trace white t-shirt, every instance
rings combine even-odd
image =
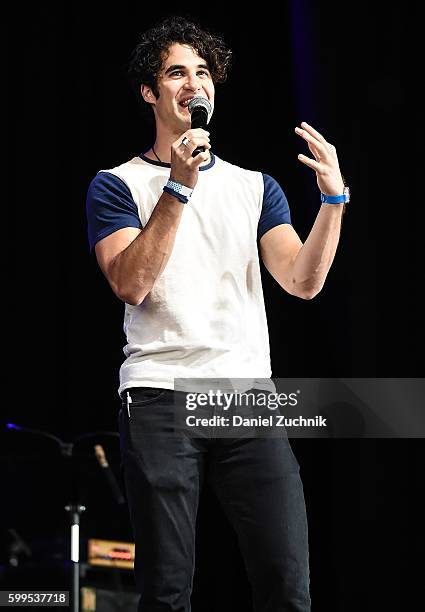
[[[124,328],[127,340],[124,352],[126,358],[121,367],[119,393],[131,387],[155,387],[174,389],[175,378],[246,379],[270,378],[271,374],[269,341],[260,270],[257,242],[266,231],[281,223],[291,223],[288,204],[284,193],[274,179],[262,173],[243,169],[212,155],[210,165],[201,167],[198,182],[188,204],[182,204],[184,208],[169,261],[153,288],[139,306],[125,305]],[[145,227],[170,175],[170,164],[155,162],[142,155],[112,169],[99,171],[88,189],[87,206],[90,246],[122,227]]]

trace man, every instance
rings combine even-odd
[[[129,71],[145,102],[153,111],[156,128],[156,142],[143,154],[115,168],[98,173],[90,185],[87,203],[90,242],[101,268],[116,295],[125,303],[126,359],[120,371],[122,463],[136,546],[135,578],[141,593],[139,612],[189,611],[194,567],[195,525],[199,496],[204,479],[208,479],[236,531],[248,573],[256,612],[310,611],[307,520],[299,466],[287,439],[192,439],[168,436],[156,416],[172,413],[176,378],[267,378],[271,376],[268,336],[256,241],[267,269],[287,293],[309,300],[321,290],[337,249],[344,203],[344,186],[335,149],[312,127],[303,122],[296,132],[307,142],[314,159],[299,154],[300,161],[316,171],[318,185],[325,201],[304,245],[291,225],[288,203],[282,190],[273,178],[229,164],[212,154],[209,131],[191,128],[188,100],[201,95],[214,105],[215,84],[225,80],[231,54],[223,41],[182,18],[171,18],[145,33],[133,54]],[[193,158],[192,154],[197,147],[205,148]]]

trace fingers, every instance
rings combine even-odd
[[[203,147],[207,150],[211,148],[211,144],[209,142],[202,139],[194,139],[193,141],[189,141],[187,145],[182,144],[178,145],[176,152],[180,159],[189,159],[197,147]]]
[[[211,147],[210,143],[206,143],[203,141],[199,141],[195,138],[194,142],[187,146],[185,151],[182,153],[184,162],[191,168],[195,168],[205,161],[209,159],[209,155],[208,151]],[[197,153],[194,158],[192,155],[195,150],[199,146],[205,147],[205,151]]]
[[[207,148],[211,147],[210,143],[209,132],[199,128],[197,129],[189,130],[180,137],[173,145],[177,151],[184,151],[186,150],[192,152],[199,146],[204,146]]]
[[[319,172],[324,170],[324,165],[334,162],[336,157],[336,150],[334,146],[326,141],[324,137],[316,130],[311,126],[305,122],[301,123],[302,128],[296,127],[295,132],[303,138],[307,143],[310,151],[314,154],[315,160],[309,158],[302,154],[298,155],[298,159],[310,167]]]
[[[209,136],[209,132],[197,127],[197,129],[189,130],[180,137],[179,140],[173,143],[172,147],[177,158],[191,168],[195,168],[205,161],[209,159],[208,151],[211,147]],[[205,151],[198,154],[193,158],[192,155],[197,147],[204,147]]]
[[[321,161],[321,157],[319,152],[316,147],[312,143],[308,142],[308,147],[311,152],[314,156],[316,160],[320,162]]]
[[[326,145],[327,143],[325,139],[320,133],[307,123],[305,122],[301,122],[301,126],[303,129],[305,131],[312,135],[314,138],[323,144]]]
[[[298,159],[303,163],[317,172],[320,172],[322,168],[321,167],[320,163],[314,160],[313,160],[302,154],[298,154]]]
[[[323,156],[329,153],[329,147],[327,142],[320,135],[321,141],[317,138],[308,131],[307,130],[296,127],[295,132],[305,140],[306,140],[309,145],[311,151],[310,144],[318,153],[318,157]],[[318,134],[318,132],[315,133]]]
[[[183,156],[186,157],[191,157],[196,148],[200,147],[204,147],[207,151],[211,148],[211,144],[203,139],[199,138],[199,139],[196,138],[192,141],[189,142],[191,143],[187,145],[182,152]]]
[[[193,158],[192,159],[191,164],[192,168],[195,168],[201,165],[201,164],[209,159],[209,153],[206,151],[198,154]]]
[[[194,188],[198,179],[198,172],[199,166],[210,158],[209,150],[211,147],[209,136],[209,132],[200,128],[196,128],[187,131],[178,138],[171,146],[171,172],[175,180],[190,188]],[[199,147],[203,147],[206,150],[192,157],[192,153]]]

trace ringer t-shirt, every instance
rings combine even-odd
[[[174,378],[219,379],[268,379],[271,375],[269,341],[260,270],[257,242],[267,231],[278,225],[291,223],[290,212],[286,196],[277,182],[268,175],[238,167],[211,154],[211,163],[200,168],[199,178],[189,202],[184,208],[169,261],[152,289],[139,306],[125,304],[124,327],[127,342],[123,350],[126,358],[120,369],[119,395],[129,388],[147,386],[174,389]],[[154,161],[142,154],[112,169],[99,171],[90,184],[87,196],[88,233],[90,249],[99,241],[121,228],[134,227],[143,230],[159,199],[170,174],[170,164]]]

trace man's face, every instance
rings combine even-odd
[[[207,98],[213,106],[214,102],[214,86],[209,69],[205,61],[188,45],[183,45],[176,43],[171,46],[161,68],[157,83],[159,98],[151,98],[154,102],[154,106],[157,123],[166,126],[174,131],[181,132],[190,129],[191,119],[188,107],[188,101],[195,96],[202,96]]]

